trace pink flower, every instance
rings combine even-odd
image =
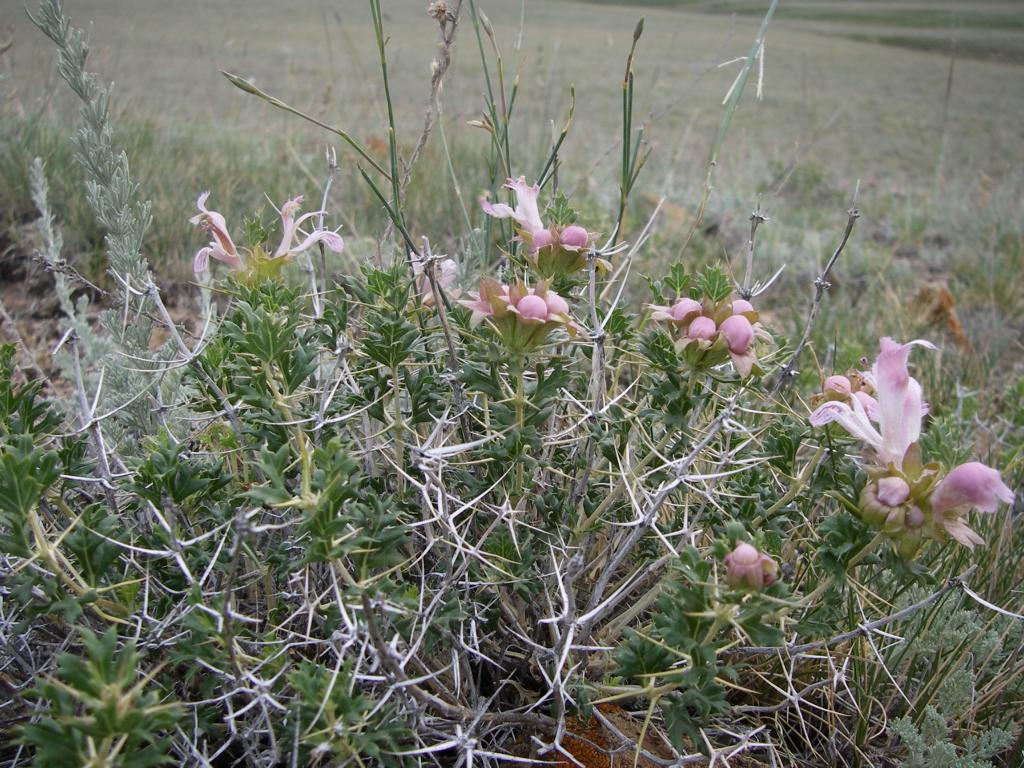
[[[458,302],[472,311],[471,323],[475,326],[485,319],[489,320],[499,332],[509,347],[520,351],[532,348],[542,342],[550,331],[560,326],[565,328],[571,337],[580,330],[569,314],[569,306],[565,299],[541,283],[534,288],[518,283],[511,285],[500,285],[495,280],[484,279],[477,297]]]
[[[547,318],[549,312],[547,302],[539,296],[531,294],[522,298],[516,306],[512,309],[519,314],[523,320],[535,320],[543,323]]]
[[[978,462],[969,462],[957,466],[936,485],[931,496],[931,506],[935,521],[953,538],[971,548],[982,541],[981,537],[967,526],[961,518],[973,508],[985,513],[995,513],[1000,501],[1011,505],[1014,500],[1014,493],[1002,480],[998,471]]]
[[[737,299],[733,301],[731,306],[733,314],[739,314],[754,313],[755,311],[752,305],[749,301],[742,299]]]
[[[710,341],[715,338],[717,332],[717,328],[713,320],[705,316],[698,316],[692,320],[687,330],[687,336],[691,339],[697,339]]]
[[[552,291],[548,291],[545,298],[549,314],[562,315],[569,315],[569,306],[565,299]]]
[[[516,208],[503,203],[491,203],[485,199],[481,200],[481,207],[486,214],[496,218],[512,218],[530,239],[545,228],[540,216],[538,204],[538,198],[540,189],[539,185],[527,185],[525,177],[521,176],[517,180],[509,179],[504,186],[514,192],[516,197]]]
[[[852,397],[858,400],[865,413],[870,420],[877,423],[879,419],[878,410],[878,403],[876,399],[862,390],[858,390],[852,394]]]
[[[867,444],[875,453],[880,463],[900,469],[907,449],[919,440],[923,417],[928,411],[922,399],[921,385],[909,375],[906,365],[910,350],[915,345],[936,348],[930,342],[919,340],[900,345],[886,336],[880,342],[881,350],[872,370],[877,396],[877,412],[878,430],[874,425],[861,398],[851,397],[849,403],[835,400],[822,403],[810,416],[810,423],[818,427],[836,421],[849,433]]]
[[[559,241],[562,248],[575,250],[586,248],[589,242],[590,236],[586,229],[577,225],[570,225],[562,230],[559,236]]]
[[[196,205],[200,212],[190,219],[191,223],[210,233],[213,238],[209,244],[197,252],[194,259],[194,271],[197,275],[208,268],[210,256],[227,264],[234,269],[239,269],[243,266],[241,259],[226,227],[226,221],[221,213],[207,209],[206,202],[210,195],[208,191],[199,195]]]
[[[754,342],[756,338],[771,339],[757,321],[757,313],[748,301],[741,299],[714,302],[706,297],[703,303],[691,298],[679,298],[672,306],[646,305],[653,310],[651,319],[668,321],[676,325],[683,333],[676,346],[685,350],[686,357],[690,364],[699,367],[718,365],[727,358],[731,359],[736,372],[743,378],[750,375],[757,364]]]
[[[282,239],[272,258],[280,258],[303,252],[320,241],[330,250],[339,253],[344,249],[344,243],[341,237],[335,232],[329,230],[315,229],[297,245],[293,244],[296,238],[300,233],[300,226],[309,219],[322,215],[322,211],[309,212],[299,217],[295,218],[300,209],[303,197],[298,196],[285,202],[280,209],[282,225]]]
[[[838,375],[834,375],[826,378],[823,384],[823,391],[827,393],[835,393],[840,395],[849,396],[852,392],[852,386],[850,381],[846,376]]]
[[[591,237],[584,227],[577,225],[545,227],[541,218],[538,200],[540,189],[539,185],[528,185],[522,176],[517,179],[508,179],[504,187],[514,192],[516,199],[515,207],[502,203],[492,203],[485,198],[481,199],[481,208],[486,214],[495,218],[512,218],[515,222],[519,238],[527,245],[531,260],[542,276],[547,278],[576,271],[586,263],[582,257],[574,255],[588,247]],[[539,250],[549,248],[554,252],[541,259],[536,255]]]
[[[881,528],[891,538],[900,542],[900,551],[907,556],[911,556],[919,545],[924,532],[920,529],[924,521],[924,516],[920,509],[914,505],[913,489],[904,477],[891,475],[870,480],[864,487],[859,498],[861,518],[869,524]]]
[[[688,324],[702,312],[702,305],[697,301],[690,298],[679,298],[672,306],[652,305],[647,306],[653,310],[652,319],[657,320],[665,320],[680,324]]]
[[[719,330],[726,339],[730,352],[739,355],[745,355],[750,348],[754,339],[754,333],[753,326],[747,318],[740,314],[733,314],[725,319],[720,325]]]
[[[471,325],[474,327],[480,324],[484,319],[493,318],[500,319],[508,313],[508,308],[510,303],[509,286],[500,284],[492,279],[486,278],[481,281],[479,292],[474,299],[460,301],[459,303],[471,310]]]
[[[737,544],[733,551],[724,558],[726,569],[726,583],[734,589],[744,587],[756,590],[760,590],[772,584],[777,578],[778,566],[772,558],[760,552],[750,544],[742,542]]]
[[[554,234],[548,229],[542,229],[533,233],[531,245],[531,249],[535,251],[548,246],[555,242]]]
[[[568,319],[568,303],[555,292],[547,290],[543,283],[533,290],[521,285],[514,285],[509,288],[509,311],[518,314],[520,321],[528,323],[549,323],[556,322],[564,324]]]

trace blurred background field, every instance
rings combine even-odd
[[[593,228],[610,232],[618,191],[622,72],[635,22],[647,17],[636,60],[636,111],[652,154],[634,193],[627,225],[635,236],[661,196],[667,198],[641,262],[643,273],[658,274],[672,261],[742,263],[751,212],[758,203],[770,220],[758,233],[758,270],[765,278],[785,263],[786,271],[762,301],[783,335],[799,327],[816,273],[836,243],[858,178],[862,218],[836,272],[829,307],[816,333],[822,366],[841,369],[874,350],[878,335],[923,335],[949,344],[936,364],[945,398],[998,379],[986,402],[1013,385],[1022,364],[1024,313],[1022,214],[1024,169],[1024,2],[783,2],[767,36],[762,100],[750,82],[722,150],[704,226],[684,254],[680,252],[702,194],[710,150],[739,62],[718,66],[746,53],[769,3],[757,0],[610,2],[602,0],[481,1],[498,38],[508,79],[520,78],[512,128],[515,172],[535,177],[568,110],[570,87],[576,91],[576,113],[562,153],[558,181]],[[219,73],[230,70],[318,118],[354,133],[373,151],[386,152],[386,119],[369,12],[360,0],[275,3],[265,0],[69,0],[65,7],[75,25],[91,24],[91,68],[116,84],[113,106],[118,136],[155,214],[147,255],[166,282],[188,281],[192,255],[203,239],[187,224],[197,193],[209,188],[212,202],[234,222],[254,210],[273,217],[269,202],[300,192],[316,200],[325,177],[324,147],[337,138],[236,90]],[[0,60],[4,101],[0,116],[0,222],[8,302],[30,328],[54,311],[46,277],[32,261],[34,213],[27,186],[28,163],[39,154],[48,164],[69,261],[102,285],[101,236],[87,209],[67,141],[76,126],[75,106],[58,79],[52,50],[15,0],[0,0],[0,19],[9,24],[14,45]],[[484,89],[477,40],[468,19],[458,32],[442,95],[444,135],[436,131],[414,174],[407,211],[414,236],[429,236],[438,248],[463,257],[482,216],[475,200],[487,190],[486,135],[466,122],[480,116]],[[437,32],[423,0],[387,0],[385,21],[401,146],[410,150],[421,129]],[[383,227],[383,214],[359,179],[352,153],[339,145],[340,172],[328,208],[350,242],[348,262],[365,256]],[[648,300],[642,281],[634,281],[636,301]]]

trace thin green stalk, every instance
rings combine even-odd
[[[391,95],[381,9],[379,0],[370,0],[370,6],[378,50],[388,117],[388,137],[389,147],[390,177],[392,189],[392,199],[391,204],[397,218],[396,225],[400,222],[404,223],[404,217],[402,212],[400,194],[400,168],[397,147],[395,118]]]
[[[778,4],[778,0],[772,0],[734,86],[721,121],[712,150],[702,195],[694,221],[680,251],[685,251],[696,231],[701,226],[712,186],[713,173],[718,161],[722,147],[733,117],[737,109],[756,58],[765,38],[767,30]]]
[[[272,106],[299,117],[340,137],[377,171],[390,180],[390,174],[378,161],[371,156],[358,140],[342,129],[327,124],[307,114],[275,97],[268,94],[249,82],[238,76],[226,71],[220,71],[231,83],[244,92],[257,96]]]
[[[639,150],[643,140],[643,127],[639,130],[635,147],[633,143],[633,112],[634,78],[632,70],[637,44],[643,31],[645,19],[641,18],[634,30],[631,47],[627,57],[622,86],[623,91],[622,152],[619,207],[613,237],[613,245],[621,239],[622,227],[629,196],[640,169],[646,160],[646,156],[638,164]]]
[[[565,123],[559,136],[554,144],[547,160],[538,177],[538,184],[543,188],[555,173],[558,152],[568,134],[573,118],[576,104],[575,89],[571,85],[570,90],[570,105]]]

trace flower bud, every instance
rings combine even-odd
[[[544,299],[533,294],[529,294],[521,299],[516,306],[520,316],[526,320],[546,320],[548,313],[548,306]]]
[[[904,523],[907,528],[913,530],[921,527],[925,520],[924,513],[917,506],[913,506],[908,509]]]
[[[892,514],[895,510],[899,510],[899,520],[898,525],[902,525],[903,505],[910,496],[910,487],[902,477],[891,476],[869,481],[864,487],[860,496],[860,510],[862,519],[868,524],[877,527],[891,527],[896,524]]]
[[[750,312],[754,312],[754,309],[752,305],[749,301],[742,299],[738,299],[733,301],[731,306],[733,314],[740,314]]]
[[[754,339],[753,327],[748,319],[742,315],[734,314],[724,320],[719,329],[726,339],[731,352],[742,355],[748,351]]]
[[[840,375],[834,375],[826,378],[823,385],[823,391],[827,394],[833,393],[841,395],[850,395],[852,391],[851,381],[846,376]]]
[[[718,331],[713,320],[705,316],[697,316],[690,324],[687,331],[687,336],[692,339],[712,340]]]
[[[895,507],[904,503],[910,495],[910,489],[908,484],[902,478],[893,476],[894,477],[884,477],[877,481],[876,497],[880,503],[890,507]]]
[[[547,229],[540,229],[533,233],[531,244],[532,250],[536,251],[547,246],[551,245],[554,239],[552,233]]]
[[[569,310],[569,306],[565,299],[552,291],[548,291],[545,297],[546,306],[549,314],[568,314]]]
[[[689,316],[701,313],[701,307],[700,303],[690,298],[681,298],[676,303],[671,306],[670,313],[673,319],[677,322],[683,322]]]
[[[735,589],[744,587],[756,590],[760,590],[772,584],[777,579],[778,567],[774,560],[770,557],[760,552],[750,544],[742,542],[737,544],[734,550],[725,557],[724,561],[726,568],[726,581],[729,586]]]
[[[583,227],[576,225],[571,225],[562,230],[560,237],[560,241],[563,245],[575,248],[582,248],[586,247],[589,241],[589,234]]]

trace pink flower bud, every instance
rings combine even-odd
[[[698,314],[702,311],[701,303],[689,298],[680,298],[670,309],[670,314],[673,320],[677,322],[683,322],[688,316]]]
[[[531,246],[534,251],[541,249],[552,244],[554,238],[551,232],[547,229],[542,229],[533,233]]]
[[[739,314],[749,312],[754,312],[754,309],[752,305],[749,301],[742,299],[737,299],[732,302],[732,310],[733,314]]]
[[[834,375],[826,378],[823,387],[823,391],[827,393],[836,393],[842,395],[850,395],[852,391],[851,381],[846,376],[840,375]]]
[[[727,340],[730,351],[736,354],[744,354],[749,350],[754,338],[753,328],[749,320],[742,315],[731,315],[722,322],[720,330]]]
[[[589,234],[583,227],[576,225],[572,225],[567,227],[561,232],[560,241],[563,245],[575,248],[583,248],[587,246],[589,239]]]
[[[890,507],[895,507],[901,505],[909,498],[910,492],[909,486],[902,478],[893,476],[881,478],[877,483],[876,499],[883,504]]]
[[[999,472],[978,462],[968,462],[953,469],[935,488],[931,497],[932,510],[938,514],[962,508],[966,511],[972,507],[984,512],[995,513],[1000,500],[1010,505],[1014,499],[1014,492],[1002,482]]]
[[[744,587],[759,590],[773,583],[777,577],[777,564],[768,556],[760,552],[752,545],[741,542],[725,557],[724,561],[726,568],[726,583],[733,588]]]
[[[548,291],[545,297],[546,306],[549,314],[568,314],[569,310],[569,306],[565,299],[552,291]]]
[[[548,313],[548,306],[544,299],[533,294],[529,294],[521,299],[516,306],[516,308],[523,319],[532,320],[546,320]]]
[[[697,339],[710,340],[715,337],[717,330],[716,326],[713,320],[705,316],[698,316],[691,322],[687,331],[687,336],[692,339]]]
[[[917,529],[923,524],[925,519],[924,514],[918,507],[912,505],[907,512],[905,518],[904,523],[907,528],[913,529]]]

